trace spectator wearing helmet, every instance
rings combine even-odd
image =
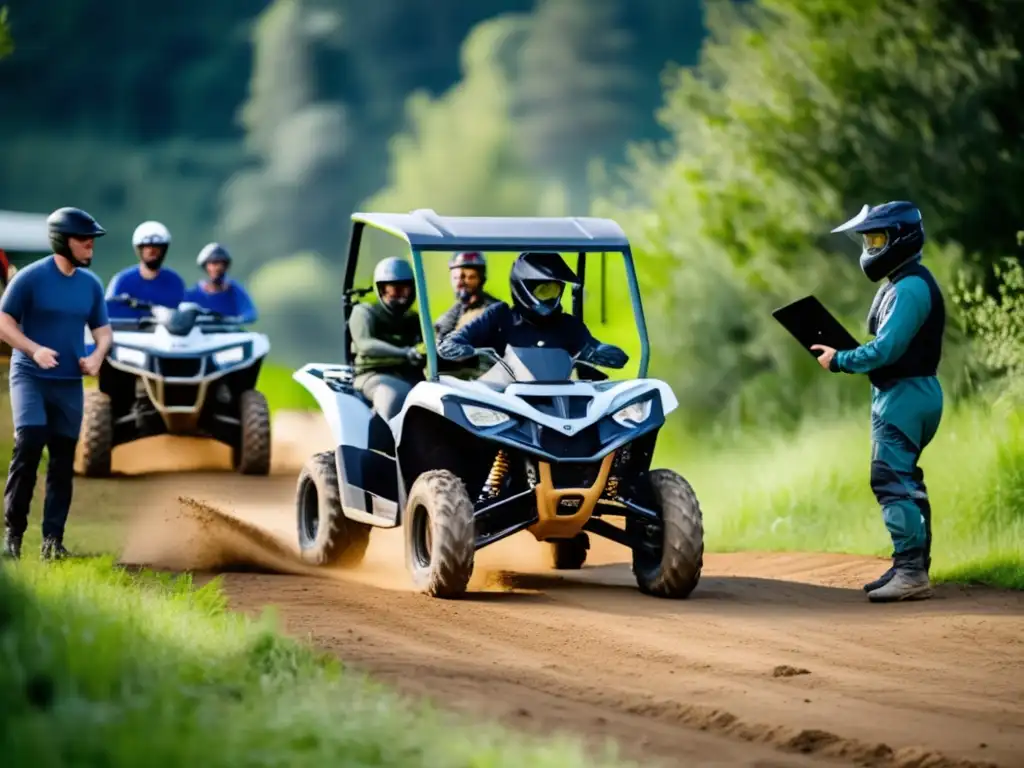
[[[461,327],[478,315],[489,306],[500,301],[483,290],[486,279],[486,262],[482,253],[476,252],[460,252],[455,254],[448,264],[452,286],[457,302],[439,318],[435,325],[435,332],[438,343],[454,330]]]
[[[892,566],[878,579],[863,586],[871,602],[887,602],[930,597],[931,508],[919,460],[924,449],[934,438],[943,414],[943,393],[937,377],[945,324],[945,308],[941,291],[931,271],[921,263],[925,237],[920,210],[908,201],[895,201],[872,207],[865,205],[856,216],[831,231],[848,235],[861,246],[860,267],[872,283],[887,279],[878,290],[868,315],[868,330],[874,339],[852,350],[839,351],[820,344],[810,348],[822,352],[817,361],[827,371],[867,375],[871,383],[872,398],[871,409],[872,455],[869,480],[894,546]]]
[[[566,286],[580,284],[575,274],[558,253],[526,252],[519,255],[511,270],[510,285],[513,303],[511,307],[503,302],[492,304],[480,315],[461,328],[452,332],[438,346],[438,355],[447,360],[465,360],[475,356],[475,349],[490,347],[502,355],[506,346],[543,346],[561,348],[587,362],[611,368],[622,368],[629,359],[623,350],[596,340],[582,321],[562,311],[561,300]]]
[[[134,230],[132,241],[139,263],[117,273],[108,284],[106,297],[111,318],[122,319],[140,318],[148,314],[147,310],[133,308],[121,302],[115,301],[115,297],[126,295],[134,299],[168,307],[176,307],[184,299],[186,284],[179,274],[170,268],[162,266],[171,242],[171,236],[168,230],[162,223],[155,221],[145,221]]]
[[[227,275],[231,265],[231,257],[227,249],[218,243],[212,242],[202,248],[197,258],[197,265],[206,272],[207,279],[199,281],[196,286],[186,292],[184,300],[195,303],[208,310],[218,313],[228,319],[240,323],[251,323],[256,321],[258,314],[250,297],[241,284],[230,279]]]
[[[69,554],[63,543],[66,522],[72,497],[74,457],[83,417],[83,375],[96,376],[110,347],[112,336],[100,280],[86,269],[91,265],[95,240],[106,232],[87,212],[71,207],[55,210],[47,220],[53,254],[18,270],[0,301],[0,336],[12,346],[9,386],[15,436],[5,493],[5,523],[4,558],[18,559],[44,447],[49,453],[42,524],[42,558],[59,560]],[[97,348],[85,356],[85,327],[90,328]]]
[[[418,314],[409,310],[415,299],[415,284],[411,266],[403,259],[392,257],[383,260],[376,265],[373,276],[378,302],[373,304],[357,304],[352,310],[349,325],[355,356],[355,385],[372,403],[374,411],[388,421],[398,414],[412,386],[423,379],[424,355],[416,348],[423,340]]]

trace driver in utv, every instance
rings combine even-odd
[[[482,314],[444,338],[437,348],[438,355],[448,360],[463,360],[474,356],[479,348],[492,348],[502,356],[507,345],[519,347],[553,347],[563,349],[586,363],[620,370],[628,361],[628,355],[618,347],[597,341],[581,320],[562,311],[561,301],[565,286],[580,284],[575,274],[558,253],[526,252],[519,255],[511,270],[510,283],[513,306],[500,302],[489,306]]]
[[[376,264],[373,277],[379,304],[357,304],[352,310],[349,325],[355,356],[355,385],[372,403],[373,410],[387,421],[399,413],[406,397],[416,383],[423,380],[424,356],[416,347],[422,340],[418,313],[408,311],[415,299],[415,288],[412,270],[409,263],[393,256]]]

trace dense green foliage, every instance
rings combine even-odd
[[[615,765],[610,757],[598,764],[577,745],[566,740],[531,743],[493,726],[462,723],[450,716],[413,704],[275,632],[272,615],[255,622],[226,612],[226,599],[216,582],[194,589],[190,579],[127,573],[104,560],[47,567],[31,562],[0,570],[0,731],[6,767],[73,764],[81,766],[195,765],[214,766],[319,766],[330,764],[369,766],[554,766]]]
[[[724,0],[709,3],[709,35],[698,66],[677,71],[669,84],[660,118],[672,137],[667,150],[638,152],[625,186],[609,191],[598,210],[620,215],[637,243],[650,302],[659,315],[673,318],[655,336],[659,371],[674,383],[690,416],[721,425],[796,423],[804,414],[864,402],[867,382],[851,377],[827,377],[770,318],[771,310],[810,292],[819,296],[864,340],[863,323],[874,287],[860,274],[851,242],[828,231],[855,213],[862,203],[910,198],[923,209],[928,240],[924,256],[950,294],[960,268],[976,257],[988,265],[1012,251],[1024,160],[1021,122],[1009,105],[1021,101],[1023,25],[1011,2],[975,3],[976,16],[941,0],[915,0],[908,3],[766,0],[740,9]],[[942,378],[949,394],[959,397],[970,380],[969,349],[960,344],[964,321],[953,308]]]

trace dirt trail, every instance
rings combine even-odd
[[[310,571],[295,558],[292,501],[296,462],[324,442],[323,432],[298,422],[302,438],[278,451],[274,476],[248,479],[221,472],[147,475],[128,482],[144,491],[150,513],[134,522],[124,559],[177,569],[232,570],[225,580],[233,606],[253,613],[274,604],[287,628],[401,689],[475,715],[486,714],[530,732],[569,731],[595,744],[613,737],[629,757],[672,764],[775,766],[854,764],[911,768],[1024,764],[1024,594],[942,586],[932,601],[890,606],[869,605],[858,585],[886,567],[880,560],[847,556],[746,554],[707,556],[703,579],[690,600],[675,602],[646,597],[638,593],[622,549],[597,541],[587,568],[569,575],[544,570],[540,547],[525,533],[480,552],[472,594],[460,601],[437,601],[410,592],[404,570],[400,531],[375,531],[365,566],[350,572]],[[129,458],[156,461],[156,445]],[[200,451],[180,452],[179,457],[201,466]],[[162,454],[166,468],[177,459]]]

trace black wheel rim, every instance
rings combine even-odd
[[[429,568],[431,564],[432,544],[432,537],[430,516],[425,507],[418,505],[414,512],[412,523],[412,547],[414,560],[418,568]]]
[[[311,547],[315,543],[319,528],[319,502],[317,490],[314,483],[307,480],[303,485],[300,493],[299,514],[299,526],[300,543],[303,548]]]

